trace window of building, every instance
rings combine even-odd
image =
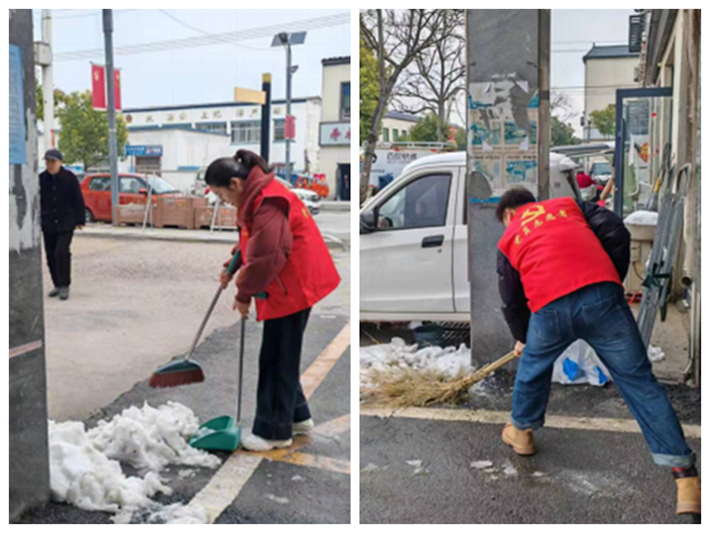
[[[398,130],[394,129],[392,130],[393,136],[393,141],[395,142],[399,140],[399,134]]]
[[[274,134],[273,141],[285,141],[285,119],[274,119]]]
[[[235,121],[231,123],[231,144],[257,144],[260,142],[261,134],[261,125],[260,121]]]
[[[401,138],[406,138],[407,134],[407,131],[406,130],[402,130],[401,133]]]
[[[341,119],[350,119],[350,108],[351,104],[350,95],[350,82],[342,82],[341,85],[340,112]]]
[[[195,124],[196,129],[204,130],[216,133],[220,133],[225,134],[227,133],[227,122],[199,122]]]
[[[389,142],[389,129],[387,128],[383,128],[382,131],[382,138],[383,142]]]

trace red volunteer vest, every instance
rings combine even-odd
[[[610,258],[589,226],[576,201],[570,198],[558,198],[546,201],[524,205],[518,208],[498,245],[502,253],[507,257],[514,269],[518,271],[527,297],[530,310],[536,312],[549,303],[588,285],[603,282],[622,283]]]
[[[287,262],[274,281],[265,288],[266,298],[255,298],[257,320],[261,321],[283,317],[311,307],[335,289],[341,281],[326,244],[316,224],[307,208],[299,198],[274,179],[262,191],[253,204],[255,213],[264,198],[279,197],[286,199],[289,203],[289,219],[292,236],[292,250]],[[250,226],[240,228],[240,246],[242,257],[246,258],[247,244],[251,230]]]

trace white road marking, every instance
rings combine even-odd
[[[470,422],[489,424],[504,424],[510,420],[510,412],[484,410],[450,409],[438,409],[412,407],[399,409],[385,408],[364,408],[360,409],[360,416],[405,418],[447,421]],[[545,419],[545,426],[558,429],[569,429],[631,433],[642,433],[638,423],[632,419],[577,417],[553,415],[548,415]],[[682,424],[686,438],[701,439],[701,427],[698,425]]]

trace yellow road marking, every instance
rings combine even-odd
[[[208,523],[212,524],[221,515],[224,510],[238,495],[263,460],[263,457],[257,455],[237,454],[232,454],[220,468],[207,485],[190,501],[189,506],[206,508],[208,518]]]
[[[213,523],[238,496],[252,475],[264,459],[285,462],[350,474],[350,462],[347,461],[298,452],[298,449],[312,442],[316,436],[332,436],[349,430],[350,414],[320,425],[313,429],[314,437],[297,435],[291,448],[264,452],[246,452],[238,450],[229,457],[207,484],[190,502],[189,506],[200,506],[206,509],[209,523]],[[350,344],[350,322],[340,332],[328,345],[301,376],[301,381],[305,397],[309,399]]]
[[[316,388],[320,385],[326,376],[348,347],[350,343],[350,322],[348,322],[340,332],[313,362],[301,376],[301,382],[304,394],[307,399],[311,397]]]
[[[350,431],[350,414],[348,414],[316,426],[311,433],[317,435],[328,437],[332,437]]]
[[[335,472],[346,474],[350,475],[350,461],[338,459],[317,455],[300,452],[293,452],[279,461],[302,466],[313,467]]]
[[[360,416],[405,418],[450,421],[474,422],[488,424],[504,424],[510,420],[510,413],[506,412],[483,410],[419,408],[414,407],[398,409],[373,407],[373,408],[360,408]],[[554,415],[546,415],[545,420],[545,426],[560,429],[570,429],[632,433],[642,433],[638,423],[633,419],[573,417]],[[701,427],[698,425],[682,424],[686,438],[701,438]]]

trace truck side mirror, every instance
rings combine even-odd
[[[360,216],[360,234],[366,234],[371,233],[376,231],[376,220],[377,218],[374,210],[369,210],[364,212]]]

